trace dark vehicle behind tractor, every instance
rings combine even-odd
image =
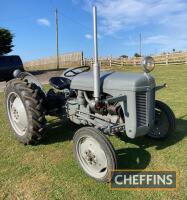
[[[0,56],[0,81],[8,81],[12,79],[13,77],[13,72],[18,69],[21,71],[24,71],[24,69],[22,61],[20,57],[16,55],[13,55],[9,56]]]

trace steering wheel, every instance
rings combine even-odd
[[[79,67],[71,68],[66,71],[65,72],[63,76],[66,77],[73,77],[79,74],[90,70],[90,66],[83,66]]]

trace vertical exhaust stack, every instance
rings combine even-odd
[[[97,30],[97,9],[94,5],[93,7],[93,22],[94,38],[94,62],[93,67],[94,83],[94,95],[95,101],[99,101],[100,95],[100,67],[98,61],[98,47]]]

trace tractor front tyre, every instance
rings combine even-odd
[[[173,112],[169,106],[164,103],[160,101],[156,100],[155,105],[155,122],[153,127],[147,135],[149,137],[153,139],[155,139],[159,140],[164,139],[173,134],[175,130],[176,125],[175,122],[175,116]]]
[[[83,127],[78,130],[75,134],[73,139],[74,145],[74,154],[75,158],[83,171],[89,176],[97,180],[98,181],[105,182],[109,182],[110,180],[110,173],[117,168],[117,163],[115,151],[109,139],[100,131],[92,127]]]
[[[46,122],[44,109],[43,104],[44,97],[45,95],[43,91],[36,84],[30,83],[25,79],[16,78],[12,80],[7,83],[5,90],[5,102],[8,119],[13,130],[14,134],[18,141],[24,144],[38,144],[44,135],[44,127]]]

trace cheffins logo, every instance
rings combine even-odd
[[[150,171],[130,170],[117,170],[111,172],[111,179],[110,186],[112,190],[116,190],[135,189],[150,189],[154,190],[158,189],[163,190],[169,190],[176,189],[178,186],[178,173],[175,171]]]

